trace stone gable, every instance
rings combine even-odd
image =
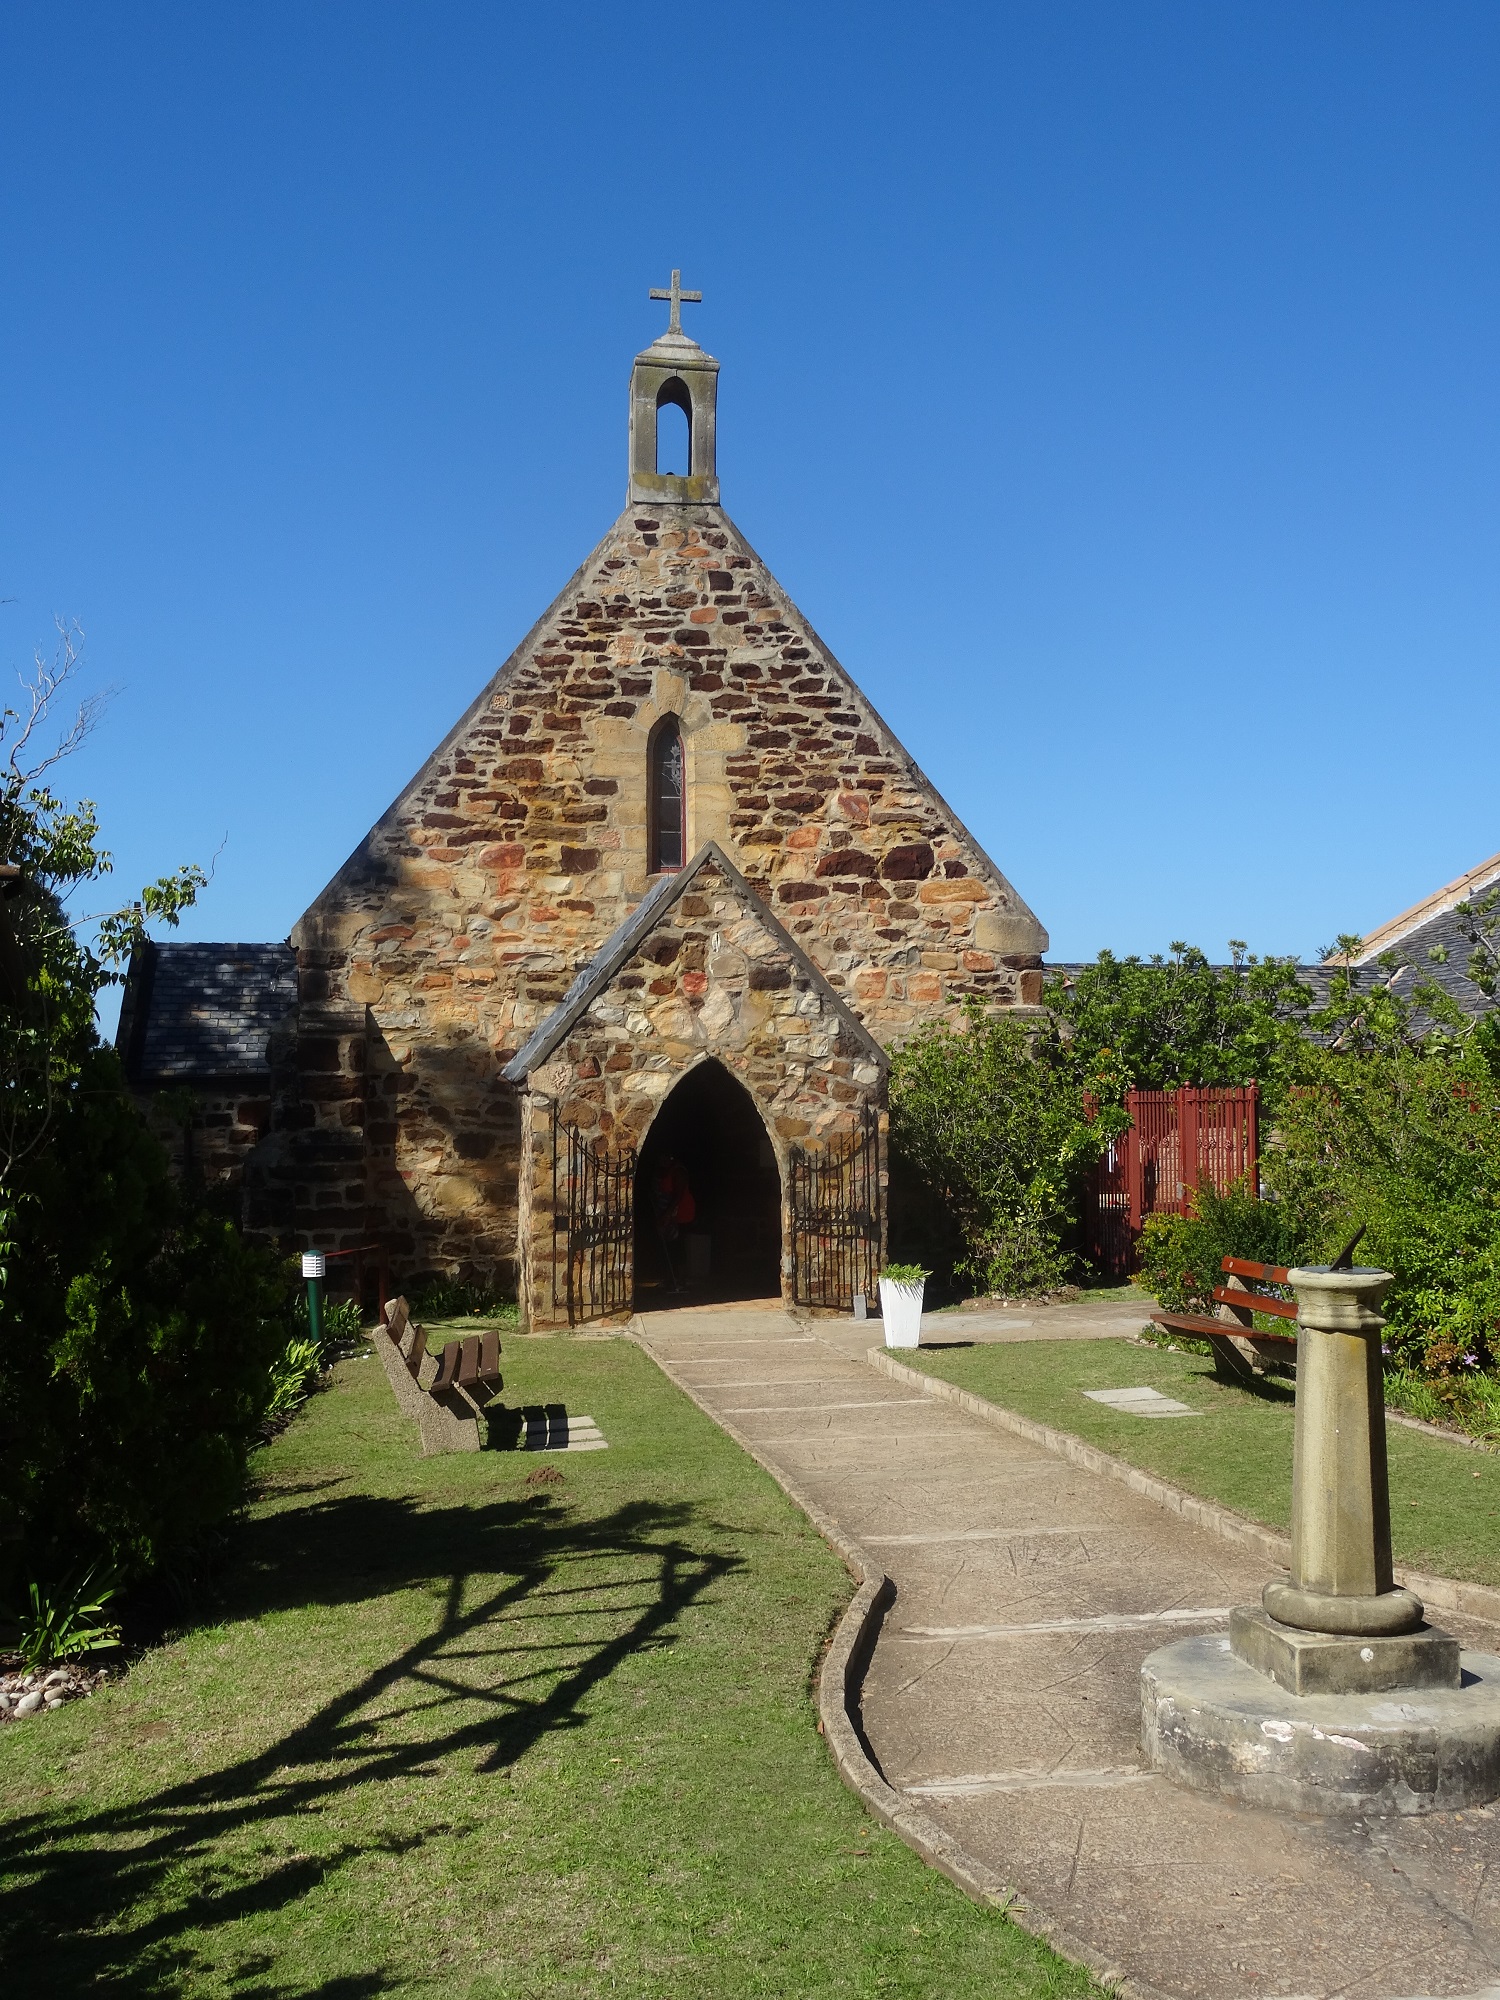
[[[509,1058],[584,962],[647,891],[645,749],[652,725],[668,712],[680,716],[687,766],[689,851],[715,839],[883,1043],[898,1040],[922,1020],[971,994],[997,1005],[1034,1001],[1045,932],[782,593],[721,509],[628,510],[450,737],[304,916],[294,935],[310,975],[306,998],[352,1000],[406,1016],[455,1014]]]

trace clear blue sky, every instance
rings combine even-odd
[[[1055,957],[1164,948],[1173,938],[1308,954],[1341,930],[1367,928],[1500,847],[1496,746],[1500,7],[1486,4],[1090,4],[642,8],[455,4],[8,5],[0,31],[3,126],[0,527],[0,666],[22,665],[59,612],[83,621],[94,683],[118,689],[105,722],[66,780],[99,801],[124,887],[224,844],[214,884],[181,936],[279,938],[601,535],[623,504],[628,364],[664,320],[645,293],[676,265],[707,294],[688,326],[721,360],[720,469],[729,512],[1051,930]]]

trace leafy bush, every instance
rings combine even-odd
[[[245,1244],[231,1218],[172,1183],[164,1154],[124,1093],[113,1053],[99,1049],[81,1067],[81,1081],[54,1113],[47,1145],[31,1157],[13,1217],[7,1282],[0,1296],[0,1400],[14,1426],[14,1439],[0,1461],[0,1500],[20,1524],[21,1542],[8,1548],[31,1577],[55,1573],[59,1551],[104,1557],[129,1582],[165,1560],[184,1564],[194,1543],[234,1511],[242,1497],[246,1464],[271,1396],[271,1367],[291,1336],[289,1280],[279,1259]]]
[[[931,1273],[927,1268],[917,1263],[887,1263],[879,1274],[880,1278],[896,1285],[913,1286],[924,1283]]]
[[[1194,1191],[1188,1216],[1154,1215],[1145,1220],[1140,1245],[1139,1282],[1169,1310],[1212,1312],[1212,1290],[1223,1282],[1221,1260],[1227,1255],[1276,1266],[1289,1266],[1309,1259],[1313,1253],[1297,1215],[1282,1203],[1260,1200],[1242,1180],[1222,1195],[1205,1182]]]
[[[118,1582],[95,1565],[79,1576],[67,1578],[51,1593],[32,1580],[20,1619],[20,1653],[24,1669],[35,1670],[90,1652],[114,1649],[120,1642],[120,1628],[108,1615],[108,1607],[118,1593]]]
[[[1385,1381],[1386,1403],[1405,1414],[1449,1428],[1458,1428],[1481,1439],[1500,1440],[1500,1383],[1493,1374],[1469,1373],[1436,1377],[1398,1366],[1387,1369]]]
[[[165,1565],[181,1579],[243,1498],[247,1460],[272,1401],[290,1392],[291,1280],[275,1256],[245,1244],[232,1220],[194,1189],[173,1184],[165,1155],[130,1101],[115,1053],[99,1044],[95,1005],[155,919],[174,926],[207,879],[191,865],[148,885],[125,906],[78,916],[68,899],[113,871],[89,801],[69,807],[39,778],[87,734],[93,710],[87,702],[54,750],[40,740],[54,704],[77,666],[76,634],[65,629],[56,662],[39,661],[23,710],[0,710],[0,856],[8,870],[0,911],[0,1421],[0,1519],[7,1523],[0,1597],[16,1602],[15,1576],[33,1579],[36,1644],[56,1643],[55,1619],[80,1632],[103,1601],[94,1583],[54,1598],[42,1581],[81,1561],[100,1564],[125,1587]]]
[[[418,1279],[409,1295],[409,1304],[414,1318],[438,1320],[471,1317],[514,1319],[519,1311],[514,1301],[480,1284],[441,1274],[431,1274]]]
[[[1483,1041],[1430,1052],[1408,1048],[1351,1055],[1335,1050],[1314,1051],[1310,1080],[1289,1093],[1274,1146],[1266,1150],[1261,1171],[1308,1242],[1329,1248],[1366,1225],[1360,1259],[1389,1268],[1396,1276],[1383,1308],[1389,1323],[1386,1339],[1395,1362],[1435,1376],[1491,1371],[1500,1352],[1500,1091]]]
[[[1122,1126],[1117,1080],[1080,1063],[1073,1050],[1047,1026],[990,1015],[972,1004],[961,1027],[940,1023],[925,1029],[894,1056],[891,1074],[891,1140],[894,1157],[924,1183],[958,1241],[952,1255],[957,1273],[987,1291],[1019,1293],[1047,1290],[1065,1281],[1077,1263],[1077,1218],[1080,1193],[1090,1167]]]

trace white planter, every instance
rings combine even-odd
[[[881,1276],[879,1280],[885,1345],[889,1347],[915,1348],[919,1346],[924,1287],[925,1281],[920,1280],[914,1283],[899,1283]]]

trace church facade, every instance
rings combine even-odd
[[[398,1281],[437,1271],[519,1291],[530,1325],[573,1324],[688,1287],[840,1305],[872,1283],[883,1248],[886,1054],[919,1027],[973,998],[1000,1009],[1037,1005],[1046,933],[775,581],[719,503],[714,434],[718,364],[681,331],[675,294],[669,330],[637,357],[631,378],[628,505],[592,554],[279,946],[151,946],[132,968],[119,1034],[129,1076],[144,1099],[172,1083],[195,1092],[197,1163],[240,1181],[248,1225],[289,1248],[379,1243]],[[657,419],[672,404],[689,420],[688,472],[658,471]]]

